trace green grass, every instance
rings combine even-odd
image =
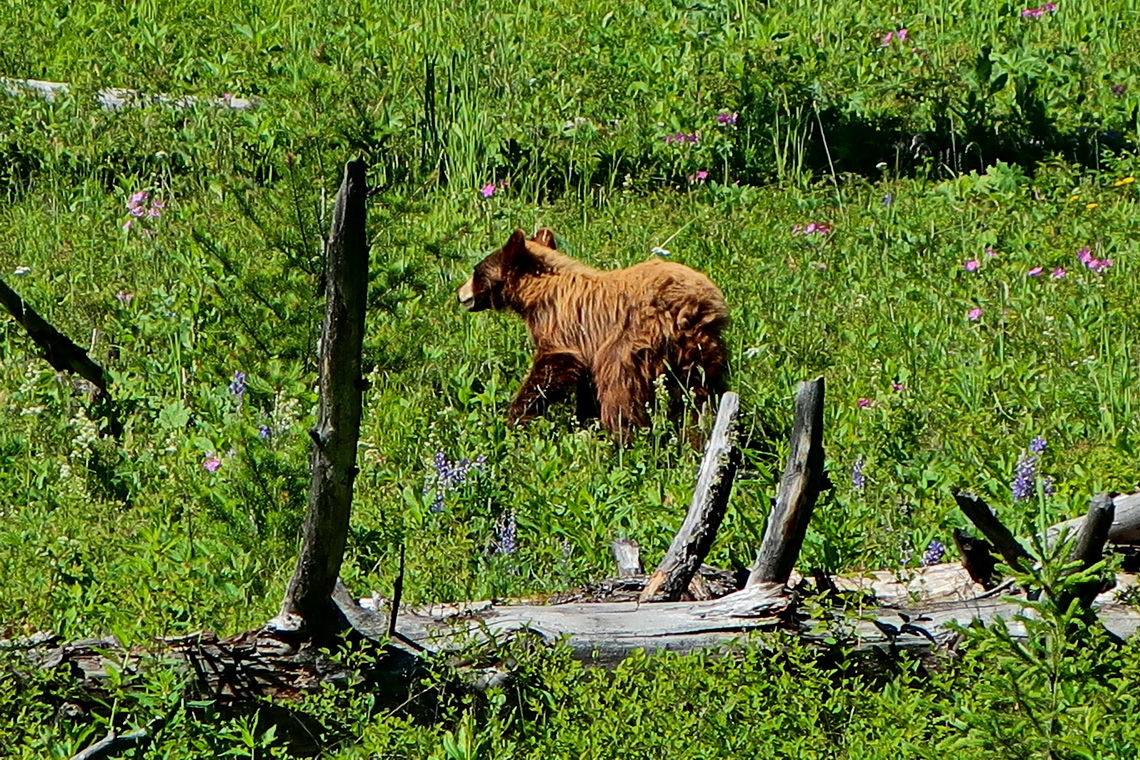
[[[959,486],[983,495],[1018,534],[1082,512],[1091,493],[1137,489],[1138,261],[1136,2],[1121,0],[1095,11],[1070,2],[1036,20],[1009,4],[642,3],[619,7],[576,2],[270,4],[241,8],[209,2],[0,6],[0,75],[70,81],[73,93],[54,102],[0,98],[0,276],[112,371],[126,426],[121,441],[101,438],[70,378],[55,375],[11,320],[0,325],[0,632],[9,637],[49,628],[69,639],[112,632],[128,643],[209,628],[227,633],[254,627],[273,615],[292,567],[307,491],[323,236],[343,161],[360,154],[370,163],[372,264],[366,353],[369,381],[345,580],[354,591],[390,594],[402,545],[407,557],[405,600],[417,602],[549,594],[610,573],[612,539],[636,538],[649,565],[662,556],[691,496],[699,456],[660,421],[624,449],[561,409],[521,430],[501,420],[530,359],[521,322],[508,315],[460,313],[453,293],[477,261],[518,227],[552,226],[566,252],[599,267],[629,266],[660,247],[719,282],[731,307],[732,383],[742,396],[749,462],[709,561],[728,568],[751,563],[783,462],[796,382],[823,373],[828,380],[825,442],[833,488],[816,512],[799,567],[840,573],[894,566],[965,524],[948,493]],[[340,756],[460,756],[464,729],[471,756],[638,754],[817,756],[1009,756],[981,741],[952,751],[956,737],[986,736],[1020,709],[999,700],[1002,672],[1021,673],[1044,693],[1066,680],[1031,661],[971,661],[932,678],[909,670],[868,680],[783,644],[727,659],[645,657],[611,675],[581,670],[556,653],[537,657],[518,689],[483,700],[445,702],[429,715],[377,712],[361,696],[327,695],[303,708],[348,729]],[[44,705],[64,698],[59,682],[0,688],[0,756],[71,756],[114,721],[142,724],[174,705],[181,719],[146,757],[285,752],[256,713],[238,719],[182,702],[175,676],[155,676],[82,719],[65,719]],[[232,93],[264,100],[254,112],[151,108],[102,112],[90,97],[104,86],[211,97]],[[1024,730],[1068,756],[1127,756],[1137,737],[1117,722],[1087,730],[1065,722],[1055,737],[1038,724]],[[1127,714],[1122,694],[1136,684],[1130,648],[1095,660],[1110,676],[1078,684],[1075,702]],[[1050,443],[1036,465],[1056,494],[1015,503],[1009,489],[1019,457],[1038,434]],[[451,461],[486,456],[486,466],[432,510],[432,457],[440,451]],[[143,189],[166,203],[160,218],[128,222],[127,198]],[[496,524],[510,513],[519,523],[516,553],[494,551]],[[1114,264],[1098,274],[1077,259],[1083,247]],[[711,724],[669,723],[678,704]],[[610,721],[594,733],[570,728],[600,714]],[[248,374],[244,397],[228,390],[236,371]],[[849,473],[860,459],[868,485],[854,489]],[[807,223],[829,224],[831,234],[796,234]],[[881,45],[883,33],[903,28],[908,41]],[[699,134],[699,142],[665,142],[674,133]]]

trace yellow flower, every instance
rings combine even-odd
[[[1113,182],[1113,185],[1117,187],[1134,183],[1136,181],[1134,176],[1130,176],[1123,178],[1119,179]]]
[[[1075,202],[1079,200],[1079,194],[1074,194],[1069,198],[1069,202]]]
[[[1086,204],[1086,209],[1093,209],[1099,206],[1100,204],[1095,202],[1091,202]]]

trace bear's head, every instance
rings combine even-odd
[[[510,306],[509,296],[511,289],[521,277],[535,271],[540,265],[539,259],[527,248],[528,244],[524,232],[516,230],[504,246],[487,257],[476,266],[473,274],[457,291],[458,301],[466,310],[474,312],[490,309],[500,310]],[[538,230],[528,243],[551,249],[555,247],[554,235],[548,228]]]

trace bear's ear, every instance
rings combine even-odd
[[[516,229],[501,249],[502,263],[505,270],[518,271],[525,268],[525,261],[527,257],[525,233],[521,229]]]
[[[549,228],[543,227],[536,231],[535,235],[530,239],[534,242],[545,247],[552,249],[556,249],[556,244],[554,234]]]

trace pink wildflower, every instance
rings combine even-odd
[[[989,257],[996,257],[997,255],[996,251],[990,247],[986,247],[984,251],[985,255]]]
[[[972,259],[965,262],[964,267],[965,271],[969,272],[973,272],[977,270],[980,266],[980,262],[976,259]]]
[[[888,32],[882,37],[881,43],[881,47],[885,47],[889,46],[894,37],[894,31]]]
[[[865,408],[870,407],[872,403],[871,399],[867,398],[860,398],[857,402],[858,408]]]
[[[1056,267],[1052,272],[1052,277],[1057,280],[1066,276],[1066,270],[1061,267]]]
[[[892,390],[899,392],[904,391],[906,387],[904,384],[898,383],[892,383],[891,386]]]
[[[982,316],[983,310],[979,307],[975,307],[967,312],[967,316],[969,320],[973,321],[977,321]]]
[[[691,183],[701,182],[705,181],[708,177],[708,171],[704,170],[699,170],[694,174],[689,176],[688,181]]]
[[[496,185],[492,183],[488,183],[482,187],[480,192],[484,198],[488,198],[492,197],[495,193],[497,189]]]
[[[901,28],[896,33],[896,39],[901,42],[905,42],[907,38],[908,32],[908,28]]]
[[[1031,277],[1035,277],[1040,276],[1043,270],[1043,266],[1038,266],[1033,268],[1032,268],[1027,272],[1027,276]]]
[[[202,465],[204,469],[211,473],[215,473],[220,468],[222,464],[221,460],[214,455],[209,455],[204,461]]]

